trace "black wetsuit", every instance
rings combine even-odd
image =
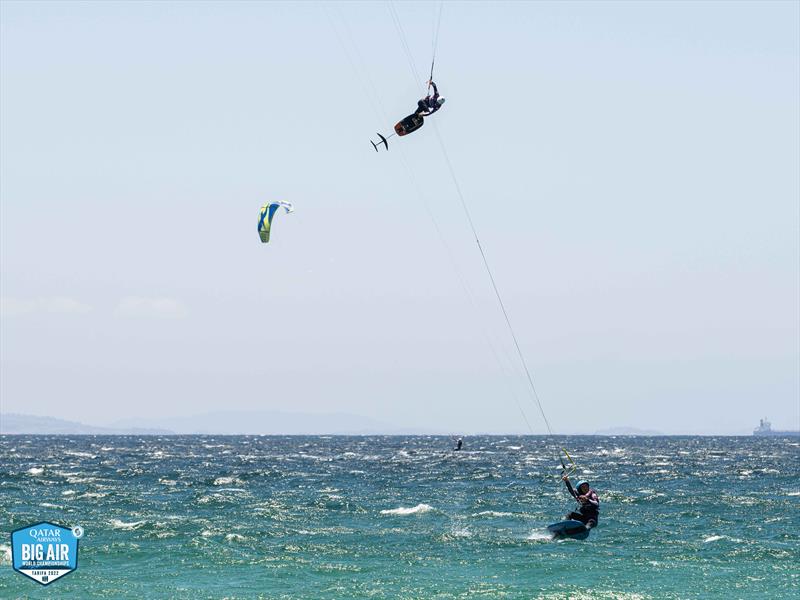
[[[572,512],[567,515],[567,519],[573,519],[584,523],[587,527],[591,528],[596,526],[599,520],[599,514],[600,502],[597,494],[592,488],[587,492],[588,500],[587,504],[580,504],[577,512]],[[578,501],[579,493],[573,488],[569,480],[564,480],[570,494]]]
[[[435,83],[431,82],[434,91],[434,95],[429,95],[424,98],[419,100],[416,114],[423,116],[428,116],[439,110],[440,106],[438,102],[439,95],[437,87]]]
[[[458,440],[457,440],[455,449],[456,451],[460,451],[462,447],[463,443],[464,442],[460,439]]]

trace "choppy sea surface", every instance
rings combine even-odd
[[[551,541],[544,528],[574,506],[559,480],[553,440],[541,437],[467,437],[463,452],[453,452],[446,437],[112,436],[2,436],[0,440],[0,598],[374,598],[707,599],[712,598],[797,599],[800,595],[800,446],[797,439],[710,437],[573,437],[561,439],[580,467],[577,475],[590,480],[602,500],[600,524],[587,541]],[[10,531],[42,520],[83,527],[78,570],[45,588],[11,570]]]

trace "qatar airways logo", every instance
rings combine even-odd
[[[12,531],[12,561],[14,570],[45,586],[77,569],[78,541],[83,535],[83,529],[78,526],[69,529],[46,521]]]

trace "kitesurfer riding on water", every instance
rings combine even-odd
[[[597,525],[599,518],[599,510],[600,504],[598,496],[595,490],[591,489],[588,482],[583,480],[579,481],[574,489],[568,477],[566,473],[562,477],[569,493],[578,501],[579,505],[578,512],[571,512],[566,518],[570,520],[576,520],[582,522],[589,530]]]
[[[433,95],[429,94],[424,98],[419,100],[416,114],[423,117],[428,116],[439,110],[445,101],[444,97],[440,96],[436,84],[431,80],[427,81],[429,88],[433,86]]]

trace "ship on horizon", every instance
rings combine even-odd
[[[770,422],[765,418],[760,420],[759,426],[753,431],[753,436],[766,436],[771,437],[778,436],[782,437],[789,436],[796,436],[800,437],[800,431],[778,431],[772,430]]]

